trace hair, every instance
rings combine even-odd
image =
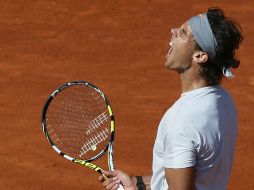
[[[211,7],[213,8],[209,8],[207,14],[208,20],[214,35],[217,42],[217,46],[215,58],[212,63],[209,59],[206,64],[201,65],[200,72],[202,77],[205,79],[209,86],[213,86],[216,85],[221,84],[222,79],[223,75],[223,68],[238,68],[240,64],[239,60],[235,58],[235,52],[238,48],[243,39],[242,33],[242,29],[238,22],[234,19],[226,17],[222,9]],[[195,49],[203,51],[196,42]]]

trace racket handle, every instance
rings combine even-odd
[[[120,184],[117,190],[124,190],[123,186]],[[109,178],[105,175],[103,174],[101,175],[105,178],[103,179],[107,179]]]
[[[117,190],[124,190],[123,186],[120,184]]]

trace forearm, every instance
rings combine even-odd
[[[142,178],[143,184],[144,182],[145,188],[142,190],[151,190],[151,184],[150,186],[151,182],[151,177],[153,176],[141,176]],[[135,184],[136,190],[139,190],[137,186],[138,180],[137,182],[137,177],[136,176],[132,176],[131,179],[132,179],[132,183]]]

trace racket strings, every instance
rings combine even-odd
[[[99,154],[107,145],[111,134],[109,129],[110,123],[110,116],[108,112],[108,109],[101,95],[93,89],[84,85],[75,85],[77,86],[72,86],[65,89],[55,96],[48,109],[47,116],[47,129],[52,142],[61,150],[72,157],[87,160]]]
[[[96,146],[105,140],[108,139],[109,131],[109,130],[105,128],[106,129],[102,130],[94,136],[93,136],[88,140],[87,140],[81,148],[80,154],[79,157],[81,157],[89,151],[92,150],[94,150]]]

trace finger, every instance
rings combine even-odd
[[[116,183],[116,181],[112,180],[111,183],[109,183],[106,187],[106,189],[111,190],[118,189],[116,187],[120,186],[118,185],[120,184]]]
[[[106,175],[108,177],[112,177],[116,176],[117,173],[114,171],[110,171],[102,170],[102,174]]]
[[[99,176],[99,181],[104,182],[105,180],[106,179],[102,176]]]
[[[112,183],[114,183],[114,182],[113,178],[109,178],[103,182],[103,186],[105,187]]]
[[[119,186],[119,184],[115,184],[117,185],[113,186],[112,190],[117,190]]]
[[[120,184],[120,180],[115,177],[114,178],[110,178],[104,181],[103,184],[104,187],[107,187],[107,190],[109,188],[110,189],[116,184]]]

